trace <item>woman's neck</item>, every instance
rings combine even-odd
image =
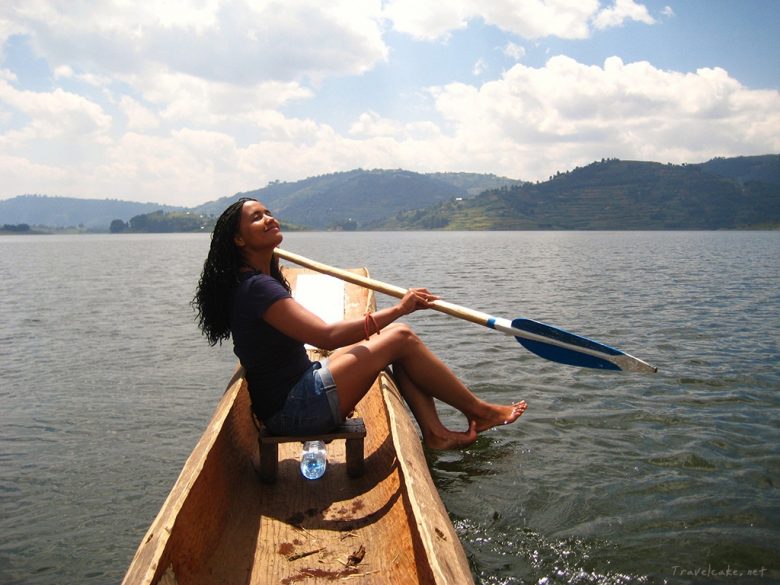
[[[254,271],[269,275],[271,271],[271,263],[273,255],[273,251],[270,255],[258,254],[248,255],[244,257],[244,266]]]

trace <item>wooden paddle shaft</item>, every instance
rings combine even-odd
[[[438,300],[432,303],[431,308],[443,313],[514,336],[524,347],[546,359],[563,363],[588,367],[595,367],[592,362],[572,361],[572,355],[592,356],[604,362],[608,362],[625,371],[656,372],[656,368],[637,358],[613,348],[550,326],[524,319],[525,323],[535,323],[531,329],[516,324],[520,319],[513,321],[495,318],[487,314],[447,302]],[[409,291],[405,289],[318,262],[278,248],[274,251],[277,256],[318,272],[397,298],[402,298]],[[566,355],[553,355],[548,352],[540,353],[540,346],[529,345],[531,341],[547,347],[557,347],[567,351]]]
[[[334,277],[399,299],[404,297],[408,290],[403,288],[324,264],[276,247],[275,254],[279,257],[294,263]],[[431,308],[440,312],[477,324],[489,327],[488,322],[492,319],[490,315],[451,303],[444,301],[438,300],[433,302]]]

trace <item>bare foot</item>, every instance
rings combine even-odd
[[[468,430],[464,432],[459,432],[451,431],[443,427],[439,430],[435,432],[430,432],[424,435],[425,444],[429,449],[444,450],[451,450],[465,447],[475,442],[477,438],[476,421],[470,421]]]
[[[508,406],[497,405],[493,404],[486,404],[485,413],[478,417],[475,417],[476,429],[478,433],[487,430],[496,426],[509,424],[514,422],[524,413],[527,408],[527,404],[524,400]]]

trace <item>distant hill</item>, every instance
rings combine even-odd
[[[699,165],[703,170],[725,178],[729,178],[744,184],[750,182],[761,182],[780,185],[780,155],[765,155],[761,156],[726,158],[719,157]]]
[[[520,184],[520,181],[495,176],[470,173],[443,173],[423,174],[401,170],[357,170],[317,176],[294,182],[274,182],[263,188],[230,196],[196,207],[194,212],[206,214],[219,214],[231,203],[241,197],[251,197],[260,200],[286,221],[316,229],[348,228],[356,229],[404,210],[423,208],[457,197],[465,198],[488,189],[506,185]]]
[[[636,161],[605,160],[556,175],[548,181],[532,184],[493,175],[469,173],[417,173],[401,170],[356,170],[307,178],[296,182],[273,182],[264,188],[236,194],[189,209],[149,203],[24,195],[0,202],[0,226],[8,225],[7,233],[13,233],[22,224],[63,228],[71,226],[98,231],[173,231],[210,231],[215,217],[242,195],[262,200],[283,220],[285,229],[420,229],[476,230],[555,229],[691,229],[780,228],[780,154],[749,157],[717,158],[702,164],[678,165]]]
[[[491,174],[486,174],[459,172],[440,172],[436,173],[428,173],[426,176],[448,183],[463,190],[470,196],[475,196],[487,190],[500,188],[505,186],[522,185],[524,181],[512,179]]]
[[[89,230],[107,231],[113,219],[128,220],[134,216],[160,210],[168,211],[181,208],[151,203],[142,203],[109,199],[102,200],[65,197],[56,197],[41,195],[23,195],[0,201],[0,224],[25,224],[58,228],[76,227],[80,226]]]
[[[678,165],[631,161],[605,160],[565,173],[559,173],[549,181],[491,190],[469,200],[450,200],[427,209],[401,212],[390,219],[369,226],[377,229],[438,229],[461,230],[488,229],[499,230],[536,229],[630,230],[635,229],[730,229],[763,227],[780,228],[780,155],[733,159],[716,159],[700,165]]]

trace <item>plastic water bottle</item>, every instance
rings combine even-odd
[[[323,441],[306,441],[304,445],[301,457],[300,467],[302,475],[308,479],[318,479],[324,475],[327,463],[327,455],[325,445]]]

